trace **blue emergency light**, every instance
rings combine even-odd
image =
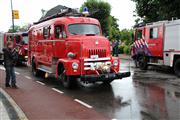
[[[90,15],[89,14],[89,10],[86,6],[85,8],[84,6],[83,11],[82,13],[86,16]]]

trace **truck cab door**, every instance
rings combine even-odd
[[[147,30],[146,33],[146,37],[148,37],[148,47],[150,51],[152,56],[157,57],[163,57],[163,26],[151,26],[146,29]]]

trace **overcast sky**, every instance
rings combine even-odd
[[[78,8],[87,0],[12,0],[13,2],[14,11],[15,10],[19,10],[20,15],[20,19],[19,20],[15,20],[15,25],[19,25],[21,26],[28,23],[32,23],[38,21],[38,20],[41,16],[41,9],[49,10],[51,8],[57,5],[64,5],[73,8]],[[126,28],[130,28],[134,25],[134,21],[135,19],[133,16],[133,12],[135,9],[135,3],[134,3],[130,0],[103,0],[110,3],[112,7],[112,11],[111,14],[117,18],[119,19],[119,23],[120,29]],[[0,31],[7,31],[8,29],[11,25],[12,24],[11,19],[11,13],[10,0],[0,0]]]

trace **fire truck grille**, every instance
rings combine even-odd
[[[89,50],[89,57],[90,59],[91,55],[98,55],[100,57],[106,57],[106,50],[104,49],[92,49],[94,50]]]

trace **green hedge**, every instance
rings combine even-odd
[[[131,47],[127,45],[121,45],[120,47],[119,45],[119,50],[120,52],[118,53],[123,54],[130,54],[130,51]]]

